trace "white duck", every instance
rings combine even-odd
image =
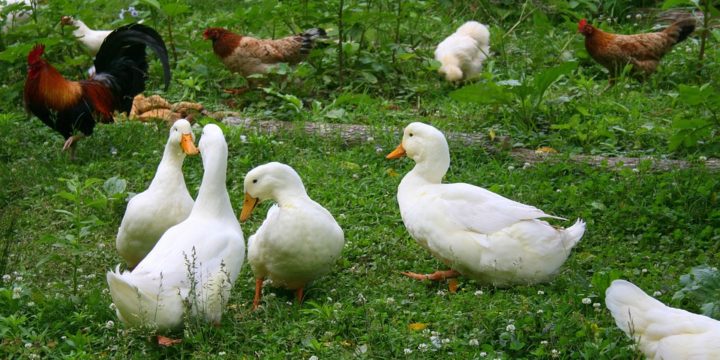
[[[516,202],[479,187],[465,183],[441,184],[442,179],[450,165],[449,149],[444,135],[432,126],[416,122],[405,127],[402,143],[386,158],[398,158],[406,155],[415,161],[417,165],[401,180],[397,197],[403,222],[413,238],[436,257],[454,270],[425,275],[410,273],[405,274],[416,279],[438,280],[463,274],[480,282],[501,286],[536,283],[549,280],[568,257],[571,249],[582,238],[586,224],[580,219],[571,227],[565,230],[556,228],[539,218],[556,218],[534,207]]]
[[[227,146],[221,130],[216,124],[205,125],[199,145],[204,167],[204,174],[197,198],[189,217],[166,232],[151,251],[132,272],[115,270],[107,273],[107,279],[119,319],[132,326],[149,326],[164,330],[173,329],[182,326],[184,311],[188,303],[193,314],[203,317],[206,321],[218,325],[221,319],[222,310],[230,295],[230,291],[244,261],[245,244],[240,226],[234,214],[226,188]]]
[[[458,28],[456,32],[452,34],[438,44],[434,54],[436,60],[442,63],[438,71],[441,75],[445,76],[446,80],[451,82],[469,79],[481,72],[483,63],[489,54],[490,33],[486,26],[476,21],[469,21]]]
[[[625,280],[615,280],[606,291],[606,305],[612,314],[618,327],[637,342],[639,348],[648,359],[664,360],[705,359],[720,359],[720,322],[711,318],[667,306],[648,295],[635,285]]]
[[[171,128],[162,159],[157,169],[155,176],[147,190],[136,195],[128,203],[125,214],[120,225],[116,239],[116,245],[119,255],[126,261],[129,268],[134,268],[150,251],[166,230],[186,219],[191,212],[194,202],[189,193],[185,183],[182,171],[182,165],[186,155],[196,155],[198,151],[194,144],[194,136],[190,123],[183,118],[175,122]]]
[[[302,302],[303,290],[307,283],[329,272],[332,266],[339,257],[344,245],[344,236],[343,231],[329,212],[323,207],[308,196],[301,179],[294,169],[284,164],[273,162],[255,168],[248,172],[244,179],[245,198],[240,218],[241,222],[247,220],[258,203],[264,200],[273,200],[277,203],[268,212],[267,217],[255,234],[248,239],[248,259],[256,278],[255,298],[253,304],[255,310],[259,305],[264,278],[269,277],[275,285],[296,290],[297,301]]]
[[[109,30],[94,30],[90,28],[83,22],[70,16],[63,16],[61,19],[61,25],[68,25],[76,27],[72,34],[81,42],[91,56],[95,56],[99,50],[104,40],[113,31]]]

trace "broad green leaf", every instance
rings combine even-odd
[[[103,188],[108,195],[111,196],[124,193],[128,182],[124,179],[115,176],[106,180],[104,184],[103,183]]]
[[[665,10],[676,7],[683,6],[691,6],[695,5],[691,1],[687,0],[665,0],[663,3],[661,9]]]
[[[558,80],[561,76],[569,74],[577,68],[578,64],[577,62],[567,62],[557,66],[543,71],[535,77],[533,83],[535,88],[536,96],[542,97],[544,93],[549,87],[553,83]]]
[[[702,89],[698,87],[683,85],[682,83],[679,87],[679,100],[689,105],[698,105],[707,101],[710,91],[706,89]]]
[[[460,89],[454,91],[449,94],[451,98],[458,101],[485,104],[503,104],[510,103],[513,99],[511,94],[503,87],[491,82],[487,83],[478,83],[466,86]]]
[[[188,5],[176,3],[171,3],[167,4],[162,4],[161,9],[168,17],[173,17],[189,12],[190,9]]]
[[[144,3],[157,10],[161,10],[161,4],[156,0],[140,0],[140,3]]]

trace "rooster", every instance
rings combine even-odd
[[[94,61],[97,74],[89,80],[75,81],[67,80],[50,64],[42,57],[45,47],[41,44],[36,45],[28,55],[28,73],[24,90],[24,100],[26,109],[42,120],[47,125],[65,137],[64,150],[70,150],[70,159],[74,158],[74,148],[79,139],[92,134],[96,121],[108,123],[113,121],[113,112],[117,110],[126,113],[130,112],[134,96],[144,91],[148,68],[146,57],[146,47],[150,47],[160,57],[164,70],[165,89],[169,87],[170,71],[166,47],[160,35],[150,27],[138,24],[131,24],[119,28],[108,35],[100,48]]]
[[[294,64],[303,60],[314,46],[316,40],[327,36],[325,30],[320,28],[312,28],[300,34],[274,40],[270,39],[261,39],[240,35],[223,28],[212,27],[206,29],[203,34],[204,39],[212,40],[214,52],[231,71],[239,73],[245,77],[255,74],[266,73],[271,66],[281,62]]]
[[[447,81],[453,82],[471,78],[476,75],[481,71],[484,60],[488,57],[489,51],[490,33],[486,26],[475,21],[469,21],[457,29],[457,31],[449,36],[440,43],[435,51],[435,59],[441,63],[438,72],[445,77]]]
[[[619,75],[627,64],[631,64],[633,74],[643,76],[651,75],[656,69],[661,58],[672,49],[674,45],[686,39],[695,30],[696,22],[694,18],[687,18],[674,23],[662,31],[651,33],[628,35],[621,35],[604,32],[587,23],[586,19],[579,20],[578,31],[585,36],[585,47],[592,58],[610,71],[611,80]]]

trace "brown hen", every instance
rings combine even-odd
[[[686,18],[672,24],[660,32],[626,35],[607,33],[587,23],[586,19],[582,19],[578,25],[578,31],[585,36],[585,47],[592,58],[610,71],[611,79],[618,76],[627,64],[632,64],[632,73],[642,77],[650,75],[655,71],[661,58],[672,49],[674,45],[686,39],[695,30],[696,22],[694,18]]]

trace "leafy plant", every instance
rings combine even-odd
[[[709,146],[715,148],[719,144],[716,135],[720,128],[720,119],[718,116],[718,109],[720,109],[720,92],[709,83],[698,87],[685,85],[679,85],[676,101],[694,108],[698,108],[705,114],[709,114],[709,116],[688,116],[688,114],[682,113],[676,115],[673,121],[672,126],[676,131],[669,141],[669,148],[672,152],[682,148],[694,148],[703,141],[708,140]]]
[[[507,106],[510,110],[518,114],[527,126],[533,129],[537,129],[536,117],[545,95],[550,86],[563,76],[570,74],[577,68],[577,62],[567,62],[557,66],[541,71],[534,77],[521,82],[514,80],[509,80],[495,83],[491,81],[469,85],[450,93],[450,97],[456,100],[464,102],[472,102],[480,104],[499,104]]]
[[[716,319],[720,319],[720,273],[717,268],[704,265],[695,267],[687,274],[680,276],[680,285],[684,287],[673,295],[673,300],[688,302],[698,307],[703,315],[711,317]]]

